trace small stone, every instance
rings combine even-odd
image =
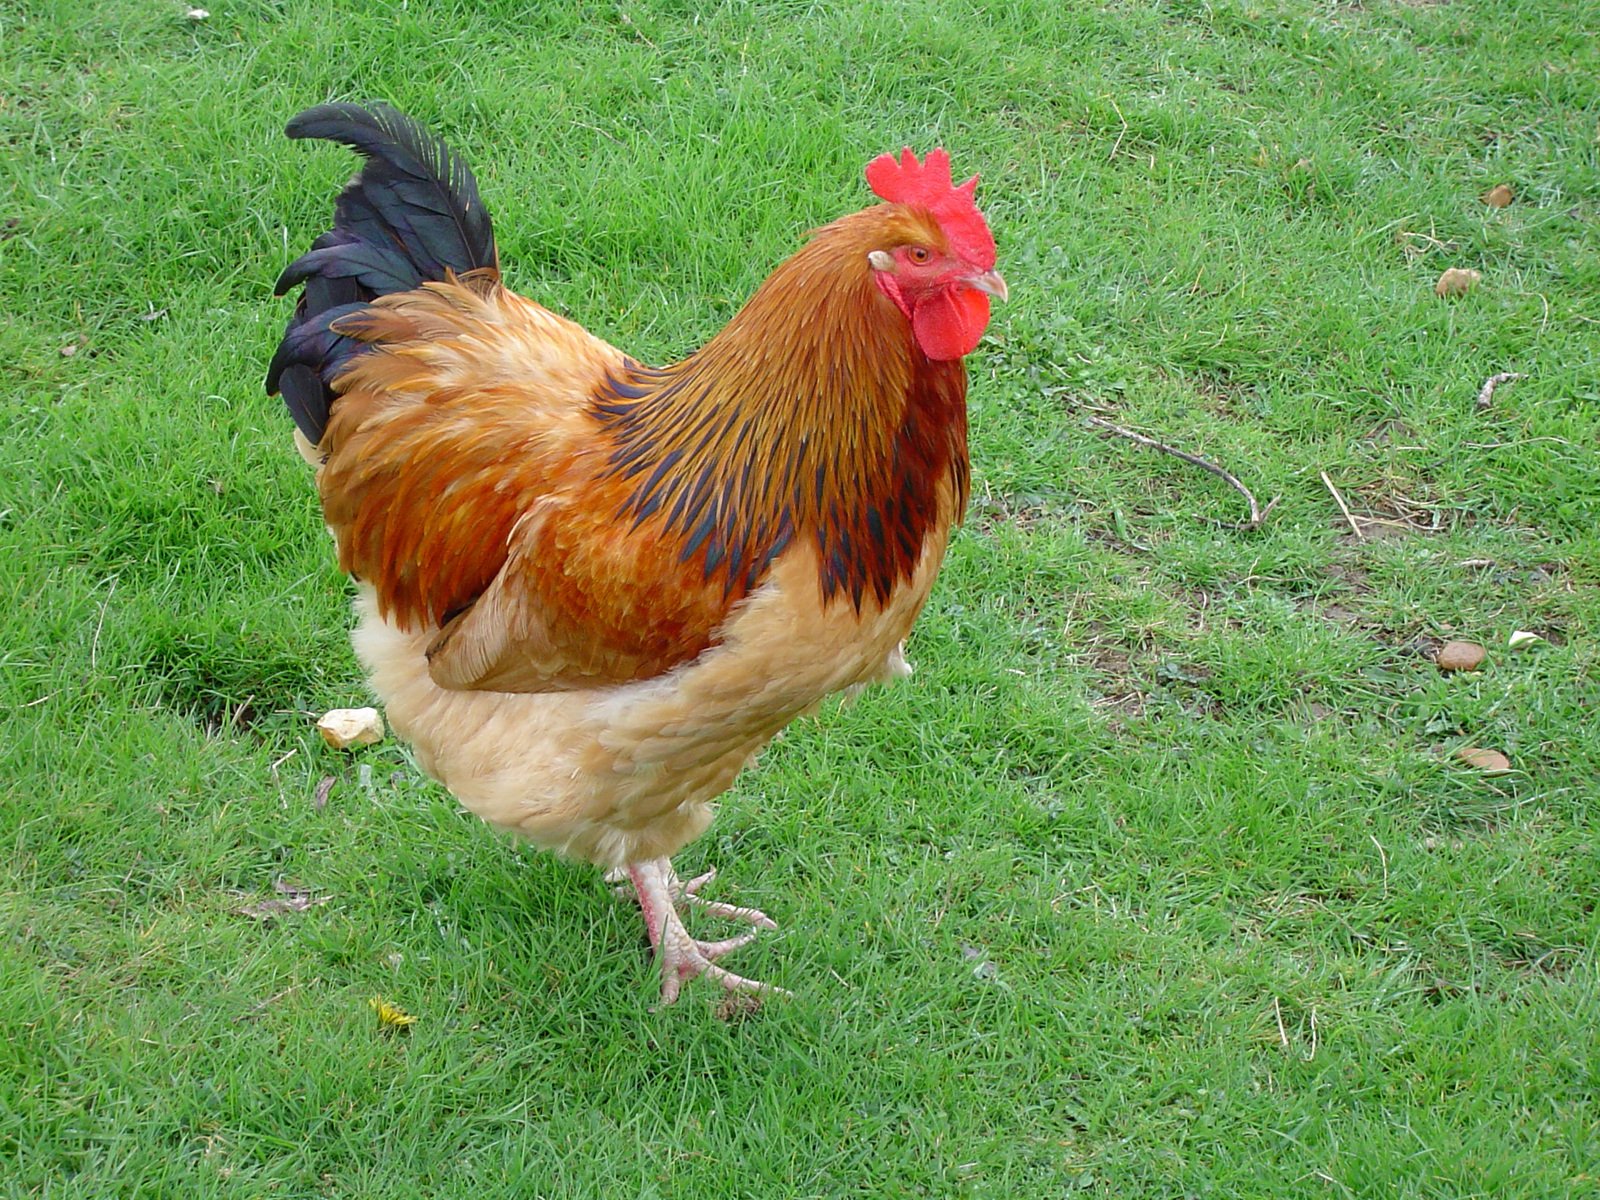
[[[1493,187],[1481,195],[1480,199],[1485,205],[1495,208],[1503,208],[1509,206],[1513,201],[1515,197],[1513,189],[1507,184],[1502,183]]]
[[[1469,671],[1477,668],[1483,661],[1486,655],[1484,647],[1475,643],[1460,641],[1450,641],[1440,648],[1435,658],[1436,665],[1444,672]]]
[[[1481,281],[1481,273],[1475,269],[1465,268],[1449,268],[1441,274],[1435,286],[1436,295],[1442,298],[1456,297],[1464,295]]]
[[[1471,766],[1487,774],[1502,774],[1511,771],[1510,761],[1502,752],[1484,748],[1467,746],[1459,748],[1455,753],[1456,757]]]
[[[371,745],[383,739],[385,726],[377,710],[371,707],[352,709],[339,709],[328,712],[319,721],[317,727],[327,744],[336,749],[344,749],[354,745]]]

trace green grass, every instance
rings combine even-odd
[[[75,1197],[1582,1197],[1600,1190],[1600,683],[1600,382],[1600,50],[1584,0],[1141,3],[598,3],[586,6],[216,0],[200,23],[173,2],[0,0],[0,955],[0,1196]],[[866,202],[860,167],[881,150],[945,143],[960,170],[978,170],[1013,297],[972,362],[976,504],[912,645],[916,679],[798,723],[740,783],[683,868],[721,867],[721,894],[767,908],[783,925],[736,960],[797,997],[724,1022],[706,986],[661,1013],[635,916],[589,871],[517,847],[458,811],[393,742],[348,757],[320,747],[311,716],[362,697],[341,582],[284,414],[259,383],[287,310],[270,282],[323,225],[350,156],[281,139],[288,116],[326,98],[388,99],[442,129],[475,165],[512,283],[645,358],[670,359],[709,336],[807,228]],[[1220,480],[1088,426],[1089,411],[1216,459],[1279,505],[1259,532],[1230,530],[1244,506]],[[265,926],[237,914],[286,879],[328,902]],[[1450,636],[1490,647],[1482,671],[1443,677],[1426,652]],[[1464,744],[1503,749],[1515,770],[1489,778],[1451,757]],[[381,1034],[367,1000],[378,994],[419,1017],[409,1035]],[[1484,273],[1472,295],[1446,303],[1431,288],[1449,265]],[[1354,539],[1321,479],[1324,470],[1357,515],[1387,519]],[[1477,412],[1483,379],[1524,372]],[[1504,180],[1518,199],[1496,211],[1477,196]],[[1548,640],[1511,652],[1514,628]]]

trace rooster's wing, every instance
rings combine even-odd
[[[386,296],[339,322],[339,332],[375,347],[350,359],[320,449],[326,456],[318,480],[327,522],[338,540],[342,568],[374,586],[382,612],[406,629],[440,628],[429,648],[430,674],[441,687],[519,692],[560,690],[650,677],[698,654],[727,613],[728,596],[683,565],[675,551],[622,515],[628,484],[609,469],[606,435],[593,416],[592,396],[626,361],[621,353],[575,324],[509,292],[487,273]]]

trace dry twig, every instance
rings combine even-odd
[[[1260,528],[1282,497],[1275,497],[1264,507],[1259,505],[1253,493],[1231,472],[1201,457],[1176,448],[1137,432],[1090,415],[1085,419],[1094,426],[1178,458],[1202,469],[1222,479],[1243,496],[1249,504],[1251,518],[1247,521],[1228,526],[1243,531],[1252,531]]]
[[[1382,867],[1382,894],[1386,899],[1389,893],[1389,866],[1386,852],[1376,836],[1369,834],[1369,838],[1377,849],[1379,854]]]
[[[1477,397],[1475,408],[1481,412],[1490,406],[1496,388],[1502,384],[1521,380],[1526,378],[1526,373],[1510,372],[1502,372],[1490,376],[1481,387]]]
[[[279,1000],[299,989],[301,985],[297,983],[289,986],[269,997],[260,1001],[244,1012],[234,1016],[233,1021],[236,1023],[251,1019],[259,1014],[265,1009]]]
[[[1351,529],[1358,540],[1365,540],[1365,535],[1350,511],[1341,495],[1330,479],[1326,471],[1321,471],[1320,476],[1326,487],[1335,500]]]

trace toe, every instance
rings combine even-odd
[[[697,949],[709,962],[746,945],[755,940],[756,932],[752,931],[726,939],[713,942],[696,941]]]
[[[717,870],[713,867],[700,875],[682,884],[682,891],[685,896],[695,896],[701,888],[716,878]]]

